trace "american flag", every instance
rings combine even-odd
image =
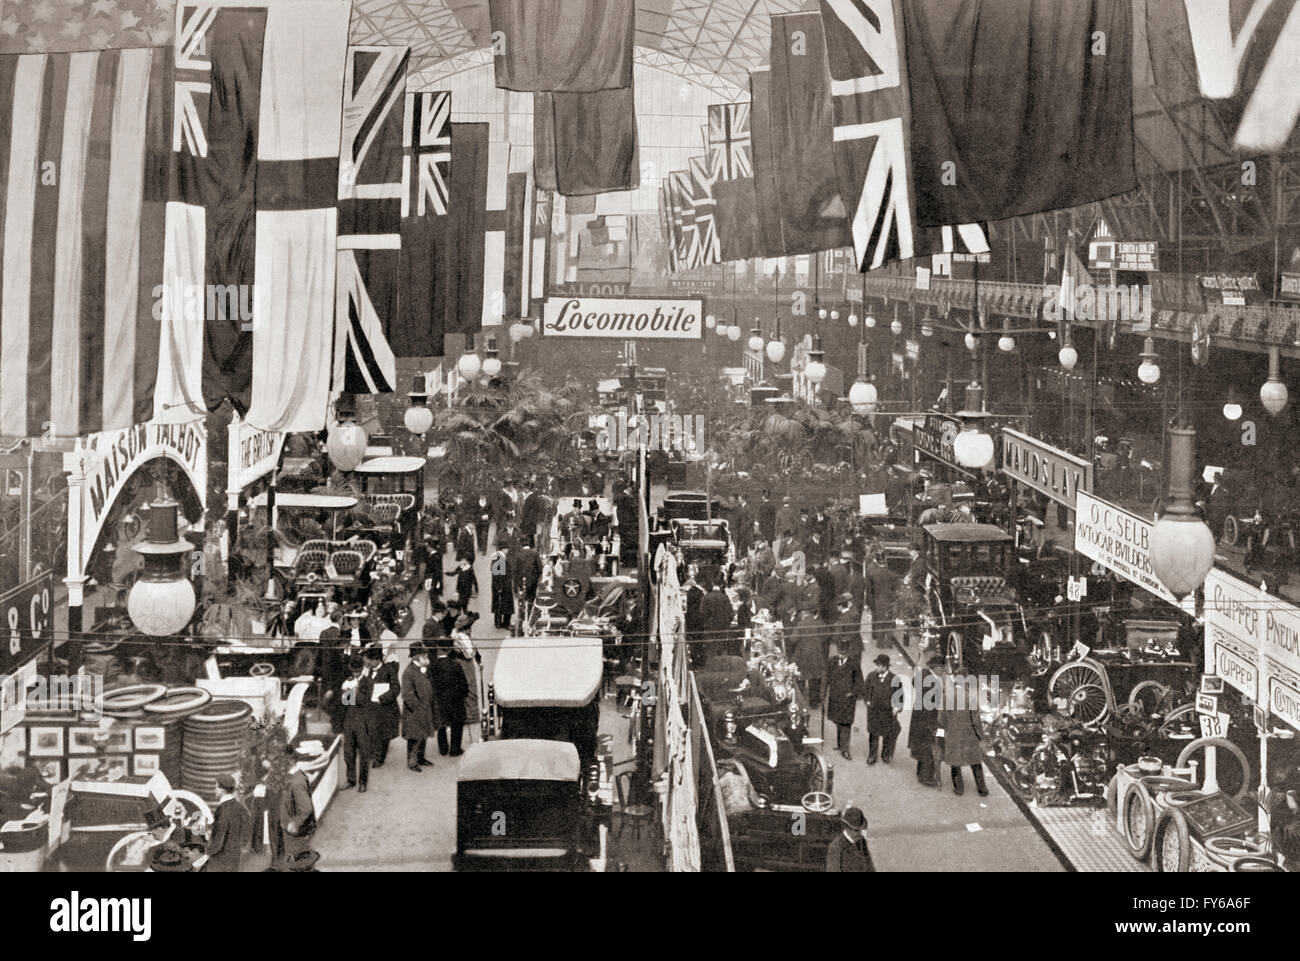
[[[709,133],[708,138],[714,178],[727,181],[754,176],[750,119],[750,103],[741,103],[713,105],[709,107]]]

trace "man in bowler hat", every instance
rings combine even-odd
[[[831,841],[827,849],[826,871],[830,873],[835,872],[876,872],[864,835],[867,824],[863,811],[854,806],[849,806],[844,812],[841,821],[841,830]]]
[[[351,677],[343,682],[340,699],[343,710],[343,749],[347,780],[342,789],[357,787],[360,794],[367,790],[372,738],[373,715],[370,706],[374,680],[366,674],[366,663],[361,655],[353,655],[348,664]]]

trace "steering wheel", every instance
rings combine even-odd
[[[250,676],[260,678],[273,676],[276,672],[276,668],[274,664],[267,662],[257,662],[252,665],[249,670]]]
[[[823,791],[813,791],[804,795],[801,801],[803,808],[810,813],[826,813],[831,810],[833,803],[831,795]]]

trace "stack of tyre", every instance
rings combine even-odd
[[[183,746],[181,760],[181,786],[211,802],[220,796],[216,778],[223,774],[237,774],[246,736],[252,715],[252,707],[245,702],[229,699],[215,699],[200,710],[186,717],[183,723]]]

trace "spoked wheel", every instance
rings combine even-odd
[[[1158,729],[1160,735],[1167,738],[1186,738],[1185,729],[1194,729],[1195,713],[1195,704],[1187,704],[1170,711],[1161,723]]]
[[[1227,546],[1236,546],[1240,537],[1240,529],[1237,519],[1230,515],[1224,519],[1222,533],[1222,541]]]
[[[828,794],[829,782],[829,773],[824,759],[819,753],[809,752],[804,755],[805,777],[805,786],[808,794]]]
[[[1135,685],[1130,692],[1127,702],[1128,705],[1139,710],[1143,716],[1150,717],[1158,712],[1161,705],[1170,694],[1171,690],[1168,686],[1154,680],[1145,680]]]
[[[1066,704],[1066,713],[1086,725],[1099,724],[1109,712],[1111,705],[1105,676],[1100,668],[1088,662],[1073,662],[1060,667],[1049,682],[1049,695],[1054,699],[1063,699]]]
[[[951,668],[955,669],[962,666],[962,653],[963,639],[961,633],[955,630],[950,630],[947,635],[945,642],[945,655]]]

